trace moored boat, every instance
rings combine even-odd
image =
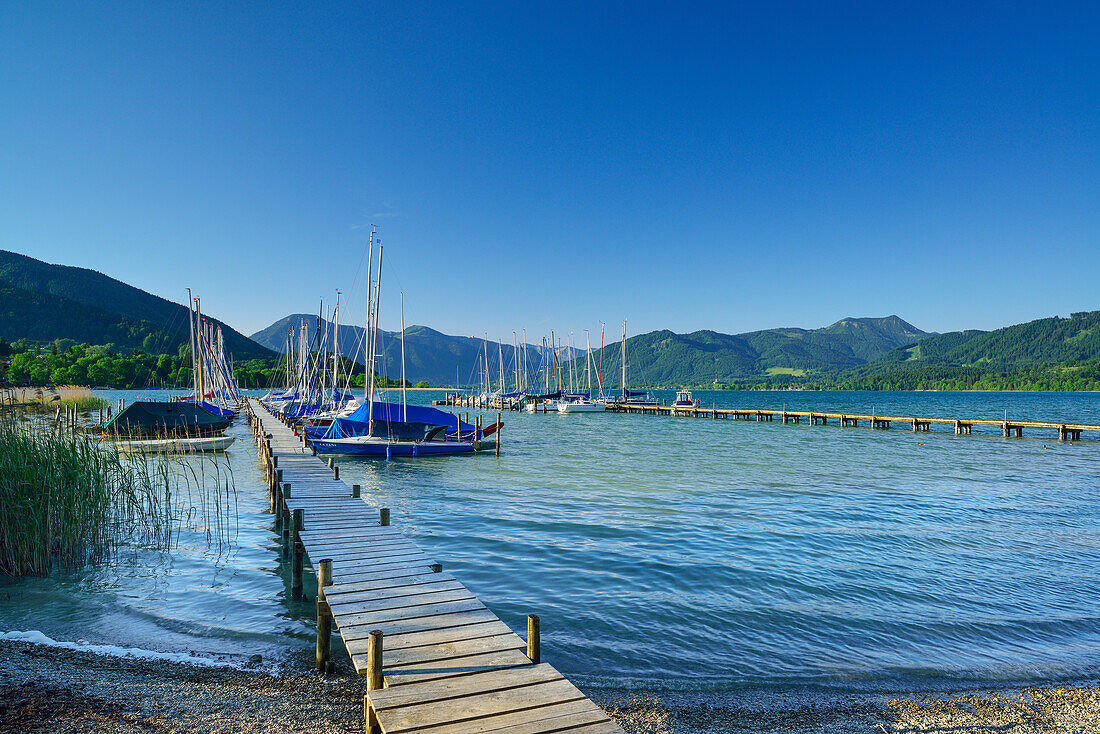
[[[695,409],[698,405],[698,401],[694,400],[690,391],[685,390],[677,391],[676,399],[671,405],[671,407],[674,412],[679,409],[688,410]]]
[[[146,453],[150,454],[161,453],[198,453],[226,450],[236,439],[232,436],[216,435],[218,436],[178,437],[154,439],[118,439],[113,442],[120,453]]]

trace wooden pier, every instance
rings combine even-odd
[[[1084,431],[1100,432],[1100,425],[1038,421],[945,418],[830,412],[756,409],[720,409],[713,407],[678,408],[660,405],[634,405],[608,403],[607,412],[715,419],[728,419],[770,422],[778,419],[785,423],[799,424],[804,419],[811,425],[827,425],[831,423],[844,427],[856,427],[862,424],[875,429],[889,429],[893,423],[908,426],[915,432],[928,432],[934,424],[951,426],[955,434],[971,435],[973,426],[991,426],[1000,428],[1003,437],[1022,437],[1024,428],[1054,430],[1059,440],[1079,441]]]
[[[390,524],[390,509],[368,506],[357,484],[350,487],[339,479],[339,465],[319,460],[294,432],[256,400],[249,399],[247,412],[261,455],[269,487],[270,506],[283,539],[282,557],[292,563],[292,596],[303,598],[302,578],[306,559],[317,578],[317,668],[331,673],[331,626],[335,624],[357,673],[367,676],[369,694],[363,699],[367,733],[424,732],[428,734],[459,734],[479,732],[538,734],[573,731],[583,734],[622,733],[622,729],[553,667],[540,661],[539,619],[532,614],[528,619],[528,640],[519,637],[442,566]]]

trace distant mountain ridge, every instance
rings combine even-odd
[[[894,315],[881,318],[846,318],[822,329],[781,328],[757,331],[734,335],[705,330],[684,334],[663,330],[630,337],[627,341],[628,382],[630,386],[668,386],[718,384],[775,374],[801,375],[805,373],[859,366],[878,358],[901,346],[918,342],[932,336]],[[619,382],[621,343],[617,342],[604,348],[604,374],[613,385]]]
[[[880,318],[845,318],[825,328],[813,330],[795,328],[775,329],[732,335],[706,330],[680,335],[665,329],[628,338],[628,382],[633,386],[701,384],[768,374],[768,370],[814,370],[861,365],[898,347],[930,336],[896,316]],[[484,341],[475,337],[450,336],[421,325],[406,329],[406,372],[410,380],[426,380],[433,384],[476,384],[479,380],[476,366]],[[317,315],[293,314],[250,336],[260,344],[277,351],[285,351],[287,335],[304,321],[311,339],[318,325]],[[390,378],[400,372],[398,332],[383,332],[384,366]],[[605,346],[603,377],[608,384],[618,384],[620,380],[619,341]],[[340,326],[340,352],[355,359],[363,330],[360,326]],[[540,363],[537,346],[528,345],[527,361],[531,380]],[[496,346],[489,344],[490,373],[494,383],[500,378]],[[503,345],[506,378],[512,383],[513,347]],[[583,360],[583,350],[567,351],[558,355],[567,374],[571,355]],[[584,365],[573,364],[574,373]]]
[[[434,385],[479,384],[481,372],[478,367],[481,363],[480,355],[486,347],[484,339],[447,335],[425,326],[414,325],[405,329],[406,375],[411,382],[426,381]],[[319,323],[331,327],[331,323],[313,314],[291,314],[253,334],[251,338],[262,345],[279,352],[285,352],[288,334],[295,333],[302,323],[306,323],[309,340],[313,339]],[[399,378],[401,369],[400,356],[400,332],[381,331],[379,345],[382,356],[378,367],[389,378]],[[494,385],[499,383],[499,354],[503,354],[507,382],[514,383],[515,348],[509,344],[502,345],[499,350],[495,342],[488,342],[490,378]],[[363,326],[340,325],[339,330],[339,349],[344,356],[363,362]],[[529,370],[533,371],[539,364],[537,348],[527,344],[527,359]]]
[[[114,343],[125,349],[142,349],[150,353],[175,353],[189,338],[189,320],[187,307],[159,297],[93,270],[77,267],[51,264],[17,253],[0,250],[0,305],[0,335],[9,340],[24,338],[46,341],[66,339],[98,344]],[[227,350],[237,359],[268,358],[275,356],[273,352],[257,344],[219,320],[206,317],[222,328]]]

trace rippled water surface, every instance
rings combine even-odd
[[[670,688],[806,683],[861,688],[897,682],[988,680],[1038,681],[1095,674],[1100,643],[1100,441],[1059,442],[1052,430],[1003,440],[997,427],[957,437],[947,427],[920,434],[896,423],[890,431],[757,422],[613,415],[535,415],[506,413],[502,454],[381,461],[340,459],[342,479],[363,485],[366,502],[391,508],[395,524],[409,533],[518,631],[530,611],[542,617],[543,657],[582,682],[624,685],[642,678]],[[226,455],[235,475],[235,539],[220,550],[200,532],[184,533],[172,554],[128,549],[113,563],[0,587],[0,620],[5,629],[37,628],[55,636],[176,650],[279,656],[312,644],[312,605],[290,602],[246,424],[241,420],[230,430],[241,438]],[[1100,423],[1100,394],[808,393],[696,392],[706,405],[998,419],[1009,418]]]

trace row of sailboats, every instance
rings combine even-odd
[[[383,247],[372,228],[368,245],[367,308],[366,327],[356,351],[363,350],[365,371],[362,400],[350,397],[345,389],[339,390],[341,361],[335,334],[332,341],[332,390],[324,389],[326,369],[318,366],[328,363],[329,348],[327,327],[323,336],[319,328],[308,348],[300,349],[293,394],[297,402],[286,400],[286,395],[264,396],[268,407],[296,421],[307,440],[319,454],[385,457],[470,453],[495,446],[499,423],[485,428],[464,422],[457,416],[431,407],[408,405],[404,361],[404,303],[401,295],[401,402],[388,402],[380,393],[376,398],[376,386],[380,376],[377,365],[382,353],[380,319]],[[302,404],[304,394],[310,400],[322,396],[306,408]],[[349,370],[344,385],[351,384]],[[331,396],[332,404],[324,403]]]
[[[202,317],[199,299],[191,297],[189,289],[190,350],[193,386],[191,395],[168,401],[136,401],[123,408],[102,426],[103,437],[113,441],[120,451],[130,453],[186,453],[223,450],[233,443],[234,438],[223,433],[240,410],[242,397],[233,375],[232,358],[226,351],[221,327]]]

